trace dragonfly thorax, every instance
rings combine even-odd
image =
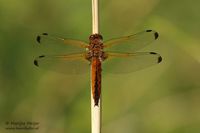
[[[105,54],[103,50],[103,42],[102,38],[103,39],[101,35],[99,34],[92,34],[89,38],[90,43],[89,44],[87,57],[86,58],[91,61],[92,58],[99,58],[100,60],[104,60],[106,58]]]

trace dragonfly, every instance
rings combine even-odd
[[[158,64],[162,61],[162,57],[158,53],[154,52],[137,52],[141,49],[150,44],[154,41],[158,39],[159,35],[157,31],[151,30],[147,30],[140,32],[128,36],[124,36],[116,38],[111,39],[104,42],[102,35],[98,34],[93,34],[89,36],[89,42],[73,39],[67,39],[60,37],[54,36],[47,33],[43,33],[38,35],[36,39],[39,45],[43,45],[48,46],[52,41],[56,44],[61,44],[66,47],[70,46],[81,50],[82,52],[53,55],[41,55],[35,58],[34,63],[37,67],[50,68],[54,70],[62,71],[68,74],[82,74],[90,70],[91,74],[91,78],[92,94],[95,106],[98,106],[101,93],[101,89],[102,69],[106,70],[107,72],[114,73],[127,73],[139,70],[153,65]]]

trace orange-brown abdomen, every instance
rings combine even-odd
[[[92,91],[93,97],[95,104],[95,106],[98,106],[101,93],[101,70],[102,72],[101,66],[101,62],[99,58],[95,57],[92,58],[91,67],[91,74],[92,78],[91,76],[92,82]]]

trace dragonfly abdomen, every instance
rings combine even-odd
[[[101,70],[102,72],[101,65],[101,60],[99,58],[93,57],[92,59],[91,66],[92,64],[91,68],[92,84],[92,92],[95,105],[96,106],[98,106],[101,93]]]

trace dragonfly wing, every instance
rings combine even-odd
[[[162,61],[162,57],[158,54],[154,52],[144,52],[126,53],[114,53],[111,52],[107,53],[108,58],[105,61],[103,65],[103,67],[106,72],[113,73],[127,73],[132,72],[143,69],[144,68],[160,63]]]
[[[77,54],[59,55],[42,55],[36,58],[35,57],[34,64],[38,67],[40,67],[45,69],[54,70],[52,71],[68,74],[82,74],[88,72],[90,67],[89,68],[89,64],[90,62],[85,59],[85,53],[77,53]]]
[[[60,47],[60,48],[62,51],[65,47],[66,48],[65,53],[68,51],[66,50],[70,51],[72,50],[77,52],[80,51],[85,51],[86,47],[87,48],[88,45],[89,44],[83,41],[71,39],[67,39],[60,37],[48,34],[49,33],[43,33],[39,35],[36,38],[36,40],[40,46],[45,48],[48,49],[52,49],[54,51]],[[59,45],[60,43],[60,46]]]
[[[158,38],[159,35],[158,32],[157,32],[153,30],[145,30],[147,31],[143,31],[135,34],[134,35],[126,36],[114,39],[109,40],[104,43],[105,50],[106,49],[111,49],[111,47],[113,51],[136,51],[142,48],[143,48]]]

